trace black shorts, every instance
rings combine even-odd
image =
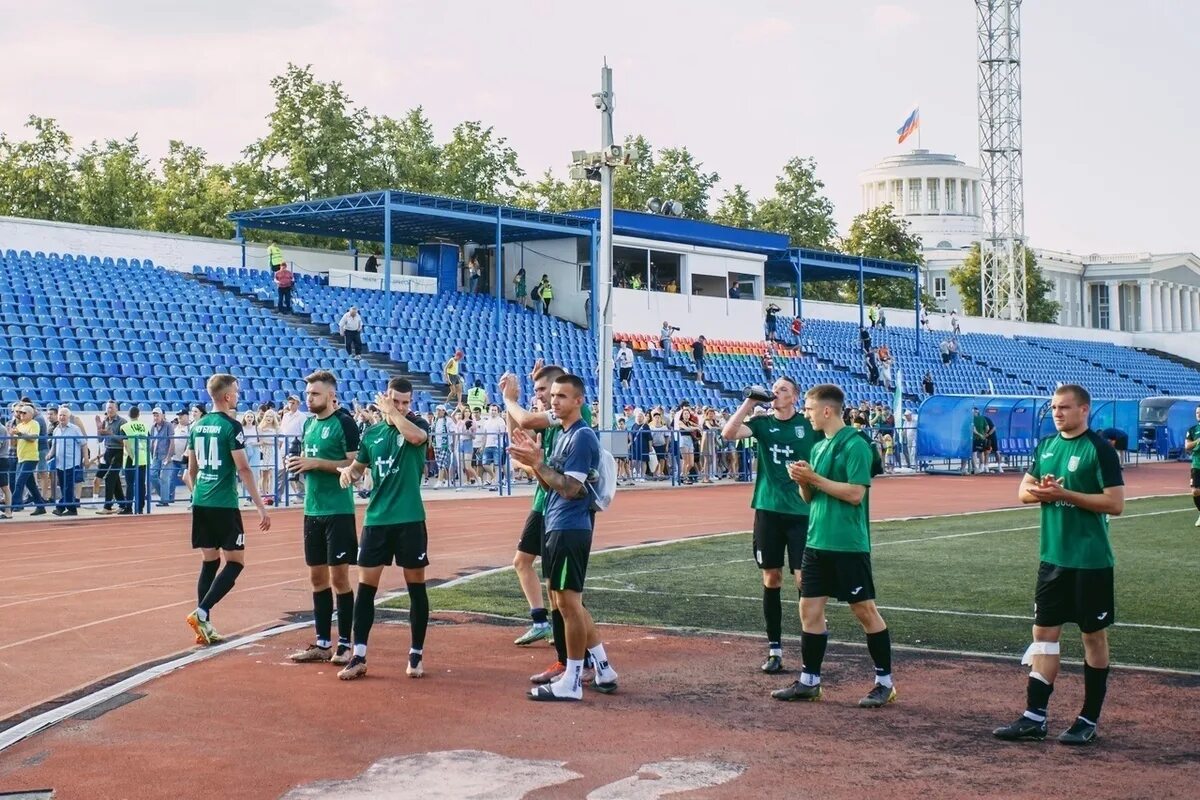
[[[785,551],[789,568],[792,572],[800,571],[807,540],[809,517],[805,515],[792,514],[763,510],[755,510],[753,537],[753,550],[756,563],[760,569],[781,569],[784,564]]]
[[[16,469],[15,460],[7,457],[0,457],[0,488],[7,487],[10,485],[10,475],[14,474]]]
[[[398,566],[408,569],[424,568],[430,563],[427,557],[427,534],[425,521],[412,522],[388,525],[364,526],[359,549],[357,563],[359,567],[371,567],[390,566],[393,562]]]
[[[869,552],[847,552],[823,550],[806,547],[802,563],[801,598],[832,597],[851,604],[876,598]]]
[[[543,575],[552,591],[583,591],[593,534],[591,530],[570,530],[547,532],[542,560]]]
[[[631,366],[627,368],[623,367],[619,369],[619,380],[623,382],[630,380],[632,375],[633,370]]]
[[[1095,632],[1110,626],[1115,620],[1114,568],[1085,569],[1067,568],[1041,561],[1039,568],[1035,598],[1035,625],[1043,627],[1057,627],[1069,622],[1076,623],[1083,633]]]
[[[529,555],[538,556],[542,553],[545,535],[544,526],[544,513],[532,509],[526,519],[520,539],[517,546],[518,551]]]
[[[988,443],[986,438],[982,439],[975,436],[972,437],[972,452],[983,452],[987,449]]]
[[[244,531],[241,512],[238,508],[192,506],[192,549],[219,549],[229,551],[244,551]]]
[[[1200,489],[1200,469],[1192,468],[1191,471],[1191,488],[1196,489]]]
[[[303,530],[305,562],[309,567],[324,565],[334,566],[356,563],[358,549],[357,530],[355,515],[351,513],[323,516],[305,516]]]

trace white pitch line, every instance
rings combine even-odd
[[[691,593],[669,592],[636,588],[592,587],[590,591],[639,594],[685,598],[719,599],[752,602],[761,602],[762,597],[739,596],[704,593]],[[915,613],[999,619],[1032,622],[1032,616],[938,609],[877,605],[880,610]],[[1200,628],[1139,623],[1115,622],[1114,627],[1148,629],[1190,633],[1200,633]],[[834,607],[849,607],[842,602],[829,603]],[[791,599],[783,601],[794,606],[798,601]]]

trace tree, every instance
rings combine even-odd
[[[438,180],[438,193],[484,202],[504,203],[517,194],[517,181],[524,173],[519,166],[515,150],[508,145],[506,138],[495,135],[493,127],[484,127],[480,121],[466,121],[455,127],[450,140],[442,149]]]
[[[1044,276],[1031,249],[1025,249],[1026,276],[1027,322],[1056,323],[1061,304],[1049,298],[1054,287]],[[981,257],[979,244],[975,243],[963,262],[950,270],[949,278],[956,288],[963,304],[961,309],[966,315],[978,316],[981,312]]]
[[[57,221],[73,222],[78,220],[78,183],[72,163],[71,137],[60,128],[55,120],[31,115],[24,126],[34,131],[33,139],[15,143],[0,133],[0,214]]]
[[[370,191],[393,188],[419,192],[434,192],[439,190],[439,170],[441,165],[442,149],[436,142],[432,126],[420,105],[397,120],[386,116],[372,117],[364,134],[364,158],[358,180],[361,191]]]
[[[81,154],[76,164],[79,198],[79,221],[85,224],[122,228],[136,228],[144,226],[149,214],[156,181],[147,158],[142,155],[135,135],[123,140],[107,140],[102,148],[94,140]]]
[[[848,236],[842,241],[842,251],[850,254],[890,260],[922,266],[924,262],[920,237],[909,233],[910,223],[895,215],[893,207],[888,203],[856,216],[851,225]],[[873,278],[864,284],[864,301],[894,308],[912,308],[915,288],[912,280],[902,278]],[[853,296],[850,302],[857,302],[857,280],[850,280],[848,290]],[[922,304],[928,308],[936,308],[936,302],[926,294],[922,296]]]
[[[776,182],[774,195],[759,202],[754,218],[755,227],[788,234],[791,247],[828,248],[837,240],[832,203],[823,195],[824,184],[816,176],[815,159],[795,157],[788,161]]]
[[[323,83],[315,79],[309,66],[301,68],[289,63],[285,73],[272,79],[271,86],[275,94],[275,106],[268,116],[269,133],[243,150],[245,165],[242,176],[249,182],[253,204],[276,204],[352,193],[359,190],[359,172],[364,159],[364,132],[370,119],[365,109],[352,107],[352,101],[338,82]]]
[[[731,190],[726,190],[713,217],[713,221],[726,225],[741,228],[749,228],[753,226],[756,210],[755,204],[749,195],[748,191],[740,184],[735,184]]]
[[[162,179],[155,187],[149,215],[149,226],[155,230],[226,239],[232,235],[235,226],[225,218],[228,213],[248,206],[249,201],[237,182],[231,169],[221,164],[209,164],[205,150],[172,139],[167,156],[160,160]]]
[[[592,181],[564,181],[556,178],[550,170],[546,170],[537,182],[526,181],[520,184],[514,203],[522,207],[551,212],[559,212],[599,206],[599,183]]]
[[[656,196],[662,200],[675,200],[683,205],[683,216],[694,219],[709,219],[708,205],[711,188],[720,180],[719,173],[702,171],[703,164],[694,157],[687,147],[661,149],[656,160],[652,164],[648,186],[651,194],[644,198],[642,206],[629,206],[636,210],[641,210],[650,197]]]

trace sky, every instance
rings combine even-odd
[[[340,81],[352,99],[374,113],[396,116],[423,105],[441,139],[460,121],[479,118],[509,140],[529,176],[552,168],[563,178],[571,150],[599,147],[599,116],[591,100],[604,58],[614,69],[616,137],[642,133],[656,146],[686,146],[722,180],[713,197],[739,182],[757,198],[768,194],[782,165],[794,155],[814,157],[842,232],[862,209],[858,174],[888,155],[912,149],[896,143],[895,131],[917,103],[922,111],[922,147],[978,164],[975,10],[970,0],[775,0],[572,3],[543,0],[416,2],[405,0],[209,0],[199,5],[140,0],[67,0],[39,5],[0,0],[0,130],[17,139],[28,114],[54,117],[80,143],[137,134],[145,152],[158,159],[172,137],[206,148],[215,160],[233,161],[245,145],[264,134],[272,99],[269,81],[291,63],[311,64],[318,79]],[[1193,36],[1200,27],[1200,3],[1171,0],[1041,0],[1023,4],[1022,21],[1026,233],[1032,246],[1074,253],[1200,251],[1200,161],[1196,149],[1200,102]]]

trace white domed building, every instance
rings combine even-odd
[[[1080,255],[1036,248],[1032,250],[1045,278],[1051,282],[1053,299],[1060,303],[1059,325],[1141,332],[1200,332],[1200,259],[1193,253],[1133,253]],[[952,155],[919,149],[887,157],[860,175],[863,212],[891,203],[896,214],[910,223],[910,232],[921,237],[925,262],[922,291],[935,299],[942,310],[961,309],[962,303],[948,274],[983,235],[981,168],[968,165]]]

